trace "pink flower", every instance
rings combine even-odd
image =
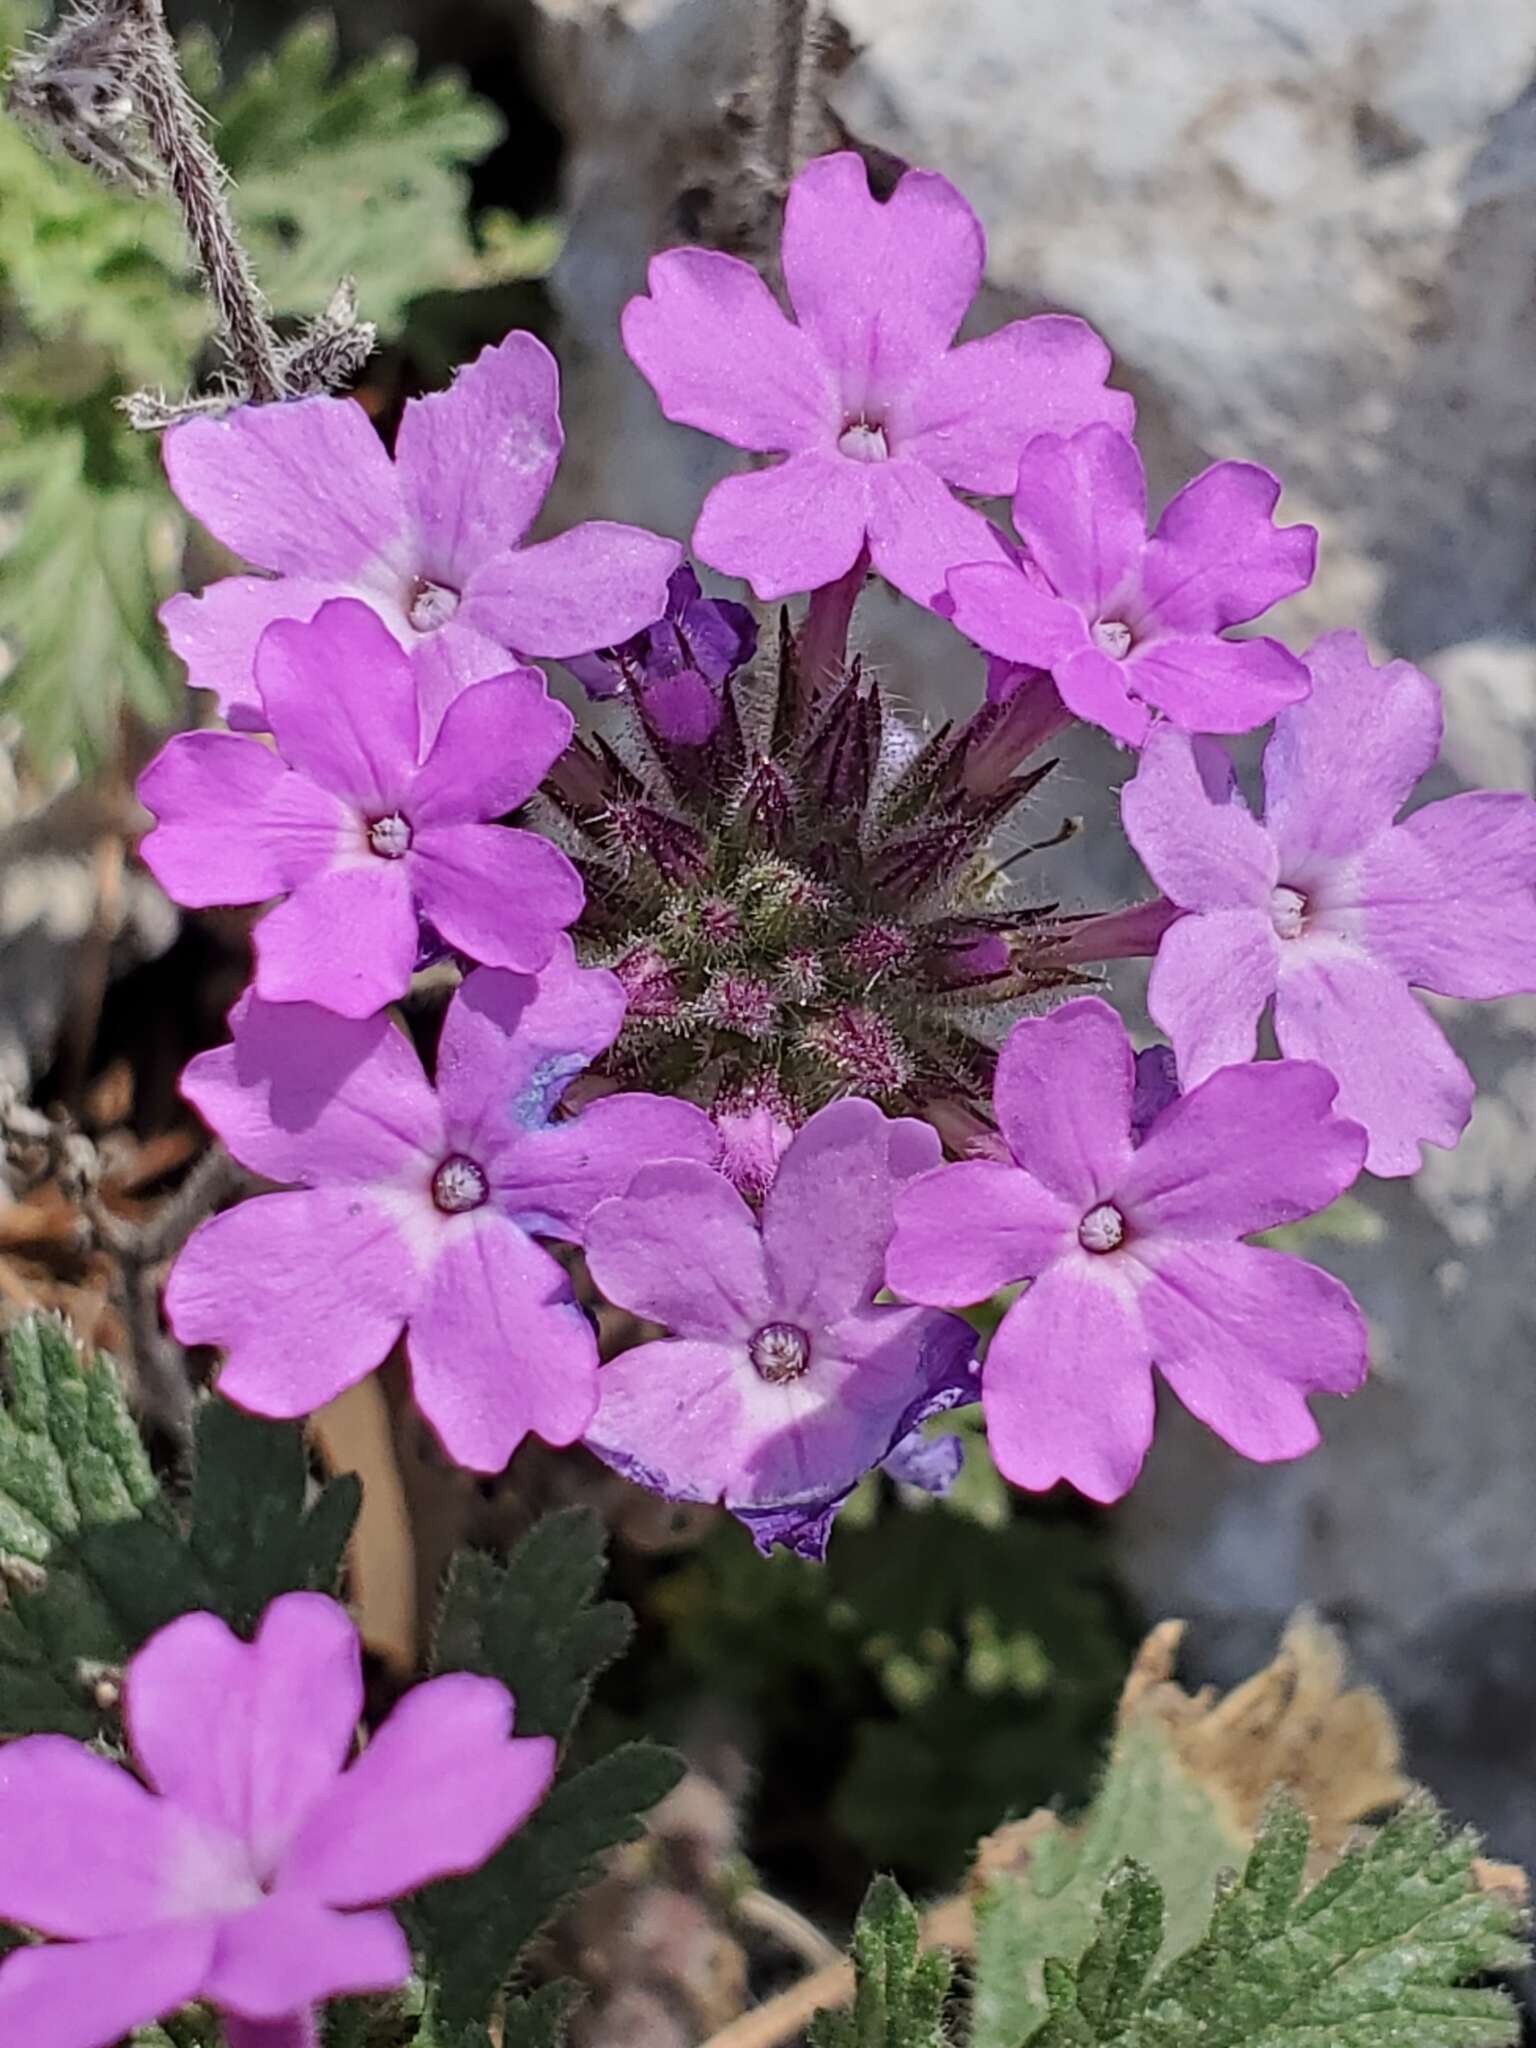
[[[1427,677],[1403,662],[1374,669],[1357,634],[1335,632],[1308,651],[1313,694],[1279,718],[1265,756],[1266,817],[1259,822],[1244,807],[1224,752],[1213,744],[1195,748],[1175,733],[1155,733],[1121,802],[1125,830],[1157,885],[1186,912],[1161,940],[1149,987],[1151,1012],[1174,1043],[1185,1085],[1255,1052],[1260,1014],[1273,997],[1276,1035],[1285,1054],[1320,1061],[1339,1081],[1338,1107],[1370,1134],[1366,1165],[1377,1175],[1407,1175],[1419,1169],[1421,1142],[1454,1147],[1471,1114],[1474,1081],[1410,988],[1470,999],[1536,991],[1536,802],[1517,793],[1474,792],[1431,803],[1397,824],[1395,815],[1437,757],[1442,726],[1439,692]]]
[[[416,1402],[453,1460],[475,1471],[498,1472],[528,1431],[561,1446],[579,1438],[597,1407],[597,1353],[591,1325],[572,1297],[566,1272],[536,1238],[580,1242],[591,1210],[654,1159],[712,1159],[718,1138],[702,1110],[643,1094],[609,1094],[572,1118],[553,1120],[565,1086],[618,1035],[625,1003],[615,976],[578,967],[565,937],[537,978],[481,968],[467,977],[447,1010],[433,1090],[407,1038],[382,1015],[356,1022],[304,1004],[270,1005],[248,997],[233,1012],[234,1043],[194,1059],[182,1080],[185,1094],[244,1166],[292,1190],[258,1196],[200,1225],[178,1258],[166,1289],[166,1311],[180,1339],[227,1349],[219,1391],[255,1413],[289,1418],[311,1412],[374,1369],[405,1333]]]
[[[925,1417],[973,1397],[974,1331],[956,1317],[877,1303],[894,1193],[904,1181],[938,1163],[938,1135],[924,1122],[888,1118],[871,1102],[846,1098],[818,1111],[789,1143],[758,1218],[723,1174],[694,1163],[652,1166],[592,1215],[586,1240],[589,1269],[607,1299],[667,1328],[669,1338],[627,1350],[599,1374],[600,1405],[586,1444],[615,1469],[671,1499],[721,1502],[749,1527],[762,1551],[780,1541],[813,1558],[822,1555],[835,1511],[863,1474],[899,1450]],[[953,1461],[940,1451],[939,1485],[953,1475]],[[924,1478],[909,1459],[900,1476]]]
[[[1139,1078],[1124,1027],[1106,1003],[1089,997],[1015,1026],[999,1059],[993,1102],[1010,1160],[973,1160],[940,1167],[898,1193],[886,1277],[897,1294],[941,1307],[972,1304],[1021,1279],[1033,1283],[1005,1314],[984,1363],[983,1400],[991,1448],[1005,1477],[1037,1491],[1064,1479],[1101,1503],[1120,1498],[1134,1482],[1153,1435],[1153,1365],[1188,1409],[1243,1455],[1262,1462],[1297,1457],[1318,1441],[1307,1394],[1353,1392],[1367,1369],[1364,1322],[1341,1283],[1302,1261],[1237,1240],[1324,1208],[1357,1177],[1365,1134],[1331,1112],[1336,1084],[1321,1067],[1291,1061],[1226,1069],[1166,1107],[1166,1076],[1149,1063]]]
[[[0,1915],[56,1938],[56,1945],[18,1949],[0,1967],[0,2039],[29,2048],[100,2048],[198,1998],[231,2016],[230,2040],[265,2039],[260,2023],[292,2022],[292,2039],[305,2038],[307,2009],[330,1997],[393,1989],[407,1981],[411,1956],[388,1902],[439,1878],[476,1869],[526,1818],[548,1790],[556,1755],[550,1738],[509,1739],[514,1702],[497,1681],[458,1673],[411,1690],[350,1765],[364,1697],[358,1636],[342,1607],[321,1595],[294,1593],[271,1603],[251,1644],[206,1612],[183,1616],[151,1638],[127,1666],[124,1715],[140,1778],[80,1743],[53,1735],[31,1736],[0,1749]]]
[[[277,578],[244,575],[218,581],[197,598],[180,594],[162,607],[161,620],[195,687],[212,689],[230,723],[259,729],[261,714],[252,666],[257,641],[273,619],[310,619],[329,597],[356,595],[380,614],[399,643],[423,655],[424,695],[435,717],[460,687],[506,671],[508,654],[559,658],[617,642],[663,615],[669,575],[682,557],[676,544],[630,526],[593,521],[533,546],[521,544],[548,491],[562,449],[557,364],[535,336],[515,331],[463,369],[446,391],[407,403],[392,461],[362,408],[354,400],[319,397],[240,408],[173,427],[163,441],[167,473],[181,503],[233,552]]]
[[[199,732],[173,737],[140,779],[139,795],[159,822],[139,850],[173,900],[195,907],[286,899],[255,927],[256,991],[265,1001],[310,1001],[347,1016],[364,1017],[407,992],[426,922],[451,947],[482,964],[531,973],[549,962],[561,930],[582,911],[583,887],[571,862],[542,836],[489,823],[525,802],[569,740],[573,720],[527,669],[472,685],[451,704],[424,761],[418,765],[420,716],[413,664],[368,606],[341,599],[321,607],[312,623],[278,622],[265,632],[256,655],[258,697],[277,750],[238,734]]]
[[[1003,558],[1003,542],[990,524],[951,492],[1011,492],[1026,441],[1045,428],[1073,429],[1091,419],[1131,426],[1132,400],[1102,388],[1110,360],[1104,344],[1079,320],[1053,316],[1018,322],[956,349],[950,344],[981,282],[986,249],[981,225],[958,191],[933,172],[908,172],[884,204],[872,199],[860,157],[846,152],[813,160],[796,178],[787,199],[782,246],[783,272],[798,324],[787,319],[756,270],[734,257],[697,248],[664,252],[649,266],[649,294],[631,300],[622,318],[623,342],[671,419],[705,430],[741,449],[786,455],[781,465],[730,477],[709,493],[694,531],[694,552],[721,572],[745,577],[763,601],[830,584],[850,570],[867,544],[874,568],[918,602],[931,603],[955,563]]]
[[[1253,464],[1225,462],[1208,467],[1171,501],[1148,538],[1145,477],[1134,444],[1110,427],[1091,424],[1069,438],[1047,434],[1029,444],[1014,501],[1014,524],[1027,549],[1027,562],[984,562],[952,568],[948,583],[954,622],[972,641],[1007,660],[1049,670],[1068,709],[1134,747],[1144,741],[1155,712],[1186,731],[1249,731],[1307,694],[1306,668],[1279,643],[1263,637],[1231,642],[1220,635],[1308,585],[1313,574],[1317,533],[1309,526],[1274,527],[1271,517],[1281,488],[1270,472]]]

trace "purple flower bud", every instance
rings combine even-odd
[[[870,921],[843,945],[840,956],[843,966],[853,974],[870,980],[910,961],[915,949],[914,937],[906,927],[891,921]]]
[[[861,812],[868,798],[880,750],[882,725],[880,701],[875,693],[861,694],[861,680],[857,663],[852,674],[832,696],[804,751],[804,769],[811,794],[832,816],[851,816]]]
[[[700,1014],[708,1023],[755,1041],[769,1037],[779,1021],[779,1002],[766,982],[746,974],[722,974],[711,981],[700,1002]]]
[[[1020,668],[989,661],[988,698],[961,731],[960,775],[966,792],[986,797],[1004,789],[1022,762],[1074,722],[1071,713],[1066,709],[1050,676],[1043,671]],[[994,670],[1006,669],[1011,683],[994,695]]]
[[[754,840],[774,849],[784,848],[791,840],[794,820],[794,794],[788,778],[777,762],[766,757],[758,760],[749,770],[736,804],[741,823]]]
[[[803,1034],[803,1043],[844,1082],[861,1093],[873,1096],[895,1093],[905,1087],[912,1077],[912,1058],[894,1027],[873,1009],[850,1004],[812,1023]]]
[[[632,1019],[670,1019],[678,1014],[680,999],[672,964],[657,946],[641,945],[632,950],[616,963],[613,970],[626,992],[628,1017]]]
[[[747,1200],[760,1204],[772,1185],[780,1162],[803,1118],[773,1076],[762,1076],[718,1097],[712,1114],[723,1139],[719,1167]]]
[[[675,882],[699,881],[709,870],[708,845],[702,833],[684,818],[647,803],[624,800],[610,806],[609,825],[618,846],[631,857],[641,857],[651,862],[664,877]]]

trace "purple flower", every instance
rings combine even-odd
[[[420,765],[418,695],[412,662],[367,605],[341,599],[322,606],[312,623],[278,622],[265,632],[256,655],[258,697],[277,749],[236,733],[196,732],[173,737],[140,779],[139,795],[159,822],[141,844],[142,858],[175,901],[194,907],[287,899],[255,927],[256,991],[265,1001],[310,1001],[350,1017],[364,1017],[407,992],[424,921],[461,954],[487,965],[532,973],[549,962],[561,930],[582,911],[583,887],[571,862],[542,836],[489,823],[525,802],[568,742],[573,722],[533,669],[473,684],[454,700]]]
[[[580,1437],[597,1407],[597,1346],[561,1266],[536,1238],[580,1242],[591,1210],[654,1159],[712,1160],[718,1137],[702,1110],[643,1094],[609,1094],[570,1119],[553,1119],[565,1086],[618,1036],[625,1000],[615,976],[579,968],[563,935],[549,966],[535,978],[481,968],[468,976],[447,1008],[433,1089],[407,1039],[382,1015],[356,1022],[304,1004],[269,1005],[247,996],[232,1014],[234,1042],[193,1060],[182,1090],[242,1165],[293,1190],[258,1196],[200,1225],[179,1256],[166,1287],[166,1311],[180,1339],[227,1349],[219,1391],[255,1413],[286,1418],[311,1412],[378,1366],[404,1332],[417,1404],[453,1460],[475,1471],[498,1472],[528,1431],[561,1446]]]
[[[1143,743],[1155,712],[1186,731],[1235,732],[1250,730],[1307,694],[1307,670],[1288,650],[1268,638],[1227,641],[1220,634],[1309,585],[1315,564],[1316,532],[1309,526],[1274,527],[1271,517],[1281,488],[1270,472],[1251,463],[1221,462],[1205,470],[1171,500],[1148,538],[1145,477],[1135,446],[1111,427],[1091,424],[1072,436],[1044,435],[1029,444],[1014,501],[1014,522],[1027,550],[1027,560],[954,567],[947,581],[955,625],[968,637],[997,656],[1049,670],[1069,710],[1134,747]]]
[[[1364,1132],[1331,1113],[1336,1084],[1320,1066],[1290,1061],[1225,1069],[1151,1116],[1138,1147],[1134,1127],[1167,1088],[1154,1066],[1139,1075],[1123,1025],[1105,1002],[1089,997],[1016,1025],[999,1058],[993,1105],[1011,1160],[971,1160],[939,1168],[898,1193],[886,1278],[899,1295],[940,1307],[972,1304],[1023,1278],[1033,1282],[1002,1318],[984,1364],[983,1401],[992,1452],[1005,1477],[1036,1491],[1065,1479],[1096,1501],[1114,1501],[1132,1486],[1153,1435],[1153,1365],[1188,1409],[1242,1455],[1263,1462],[1299,1456],[1318,1441],[1307,1394],[1353,1392],[1366,1373],[1365,1325],[1339,1281],[1300,1260],[1237,1240],[1324,1208],[1356,1178],[1364,1153]]]
[[[1404,662],[1374,669],[1357,634],[1336,632],[1320,639],[1307,654],[1314,689],[1306,702],[1280,716],[1265,755],[1266,818],[1260,823],[1244,807],[1224,752],[1212,742],[1195,748],[1175,733],[1155,734],[1121,800],[1125,830],[1154,880],[1186,912],[1161,939],[1148,990],[1151,1012],[1173,1041],[1185,1085],[1254,1054],[1260,1014],[1273,997],[1275,1032],[1286,1055],[1317,1060],[1337,1076],[1339,1108],[1369,1132],[1368,1168],[1379,1175],[1406,1175],[1419,1169],[1421,1142],[1453,1147],[1467,1123],[1474,1094],[1472,1078],[1410,988],[1470,999],[1536,991],[1536,802],[1517,793],[1472,792],[1427,805],[1399,824],[1393,818],[1438,754],[1442,723],[1439,693],[1431,680]]]
[[[625,1352],[599,1374],[600,1403],[586,1445],[614,1469],[670,1498],[722,1503],[751,1529],[762,1551],[779,1541],[810,1557],[822,1556],[835,1511],[863,1474],[896,1451],[927,1416],[974,1397],[971,1370],[975,1333],[960,1319],[909,1307],[876,1305],[895,1191],[942,1156],[938,1136],[926,1123],[888,1118],[868,1100],[844,1099],[821,1110],[793,1137],[758,1218],[723,1174],[685,1162],[651,1167],[591,1216],[586,1243],[590,1272],[608,1299],[666,1327],[669,1337]]]
[[[679,547],[631,526],[591,521],[534,546],[520,545],[548,491],[562,449],[557,364],[536,337],[515,331],[464,368],[446,391],[407,403],[392,461],[362,408],[354,400],[317,397],[238,409],[173,427],[164,438],[165,462],[172,487],[185,507],[234,553],[277,577],[237,576],[215,583],[199,597],[177,595],[162,608],[161,620],[195,687],[212,689],[230,723],[259,729],[261,716],[253,669],[256,642],[273,619],[310,619],[329,597],[356,595],[378,612],[399,642],[423,655],[424,696],[436,716],[460,687],[505,672],[508,654],[562,658],[615,642],[660,616]]]
[[[567,660],[565,665],[596,701],[629,694],[661,737],[676,744],[704,744],[720,722],[722,688],[728,678],[753,658],[757,644],[757,623],[749,608],[739,603],[703,597],[696,573],[685,562],[669,578],[666,616],[618,646]]]
[[[625,348],[657,393],[666,416],[749,450],[786,455],[783,464],[725,479],[709,494],[694,532],[694,552],[720,572],[745,577],[763,601],[830,584],[851,570],[867,543],[874,568],[923,604],[942,593],[946,572],[957,563],[1004,558],[1003,542],[990,523],[952,496],[952,489],[997,495],[1014,489],[1024,444],[1039,431],[1104,419],[1129,430],[1133,401],[1102,387],[1110,362],[1104,343],[1079,320],[1053,316],[1018,322],[956,349],[950,344],[981,283],[986,248],[980,223],[957,190],[933,172],[908,172],[884,204],[872,199],[861,158],[848,151],[814,160],[794,180],[785,209],[782,268],[798,324],[787,319],[757,271],[735,257],[699,249],[665,251],[649,266],[649,291],[628,304],[621,323]]]
[[[395,1989],[409,1977],[410,1951],[386,1902],[482,1864],[546,1794],[556,1752],[550,1738],[509,1739],[514,1702],[497,1681],[465,1674],[441,1676],[410,1691],[350,1765],[364,1696],[358,1636],[344,1610],[330,1598],[296,1592],[269,1605],[253,1643],[240,1642],[212,1613],[191,1613],[153,1635],[127,1666],[124,1717],[140,1777],[76,1741],[52,1735],[29,1736],[0,1750],[0,1916],[56,1938],[56,1945],[17,1949],[0,1967],[0,2039],[30,2048],[99,2048],[200,1998],[230,2017],[230,2041],[309,2036],[308,2008],[330,1997]]]

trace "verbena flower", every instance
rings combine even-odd
[[[548,491],[562,448],[556,363],[536,337],[516,331],[461,370],[448,390],[406,404],[392,459],[354,400],[319,397],[240,408],[173,427],[163,440],[167,475],[181,503],[233,552],[274,577],[236,576],[167,602],[159,616],[194,685],[212,690],[230,723],[260,728],[261,714],[253,667],[256,642],[274,619],[310,619],[329,597],[356,595],[379,613],[401,645],[420,651],[434,713],[466,684],[505,672],[507,655],[565,657],[619,641],[661,616],[680,549],[672,542],[628,525],[591,521],[534,546],[522,543]]]
[[[609,1095],[563,1121],[554,1115],[566,1087],[619,1032],[625,999],[612,974],[578,968],[565,938],[537,978],[479,968],[457,990],[442,1026],[434,1090],[409,1042],[383,1015],[356,1022],[307,1005],[243,1000],[232,1016],[233,1043],[192,1061],[182,1090],[243,1165],[292,1189],[256,1197],[198,1226],[177,1260],[166,1290],[166,1310],[180,1340],[225,1348],[219,1391],[253,1412],[286,1418],[311,1412],[378,1366],[404,1332],[417,1405],[453,1460],[476,1471],[498,1472],[528,1431],[560,1446],[580,1437],[597,1407],[597,1350],[590,1322],[573,1300],[566,1272],[538,1238],[580,1242],[591,1210],[653,1159],[713,1159],[719,1141],[707,1117],[693,1105],[636,1094]]]
[[[1186,912],[1161,939],[1148,993],[1152,1014],[1173,1041],[1186,1086],[1255,1051],[1260,1014],[1273,998],[1276,1035],[1285,1054],[1322,1063],[1339,1081],[1338,1107],[1370,1134],[1366,1164],[1375,1174],[1404,1175],[1419,1169],[1421,1142],[1454,1146],[1470,1116],[1475,1083],[1411,987],[1467,999],[1536,991],[1536,802],[1518,793],[1473,792],[1434,802],[1395,824],[1396,814],[1438,755],[1442,723],[1439,693],[1430,679],[1403,662],[1374,669],[1357,634],[1336,632],[1316,642],[1307,657],[1314,686],[1309,700],[1281,715],[1265,755],[1266,815],[1260,822],[1242,804],[1227,757],[1214,743],[1196,748],[1175,733],[1155,733],[1121,802],[1124,828],[1155,882]]]
[[[933,172],[908,172],[883,204],[871,196],[862,160],[847,151],[811,161],[790,187],[783,228],[782,271],[797,320],[790,322],[755,269],[734,257],[700,248],[665,251],[649,265],[649,294],[630,301],[621,320],[625,348],[656,391],[666,417],[711,433],[739,448],[787,456],[779,465],[725,479],[709,493],[694,531],[693,550],[716,570],[747,578],[760,599],[774,600],[833,582],[851,569],[867,544],[874,568],[910,597],[930,604],[954,564],[1004,556],[997,530],[951,493],[1012,491],[1026,441],[1046,428],[1068,431],[1096,419],[1129,429],[1133,402],[1103,387],[1110,357],[1102,341],[1077,319],[1053,316],[1018,322],[956,349],[950,344],[981,283],[986,248],[979,220],[955,188]]]
[[[1050,671],[1067,709],[1132,746],[1143,742],[1155,713],[1192,732],[1239,732],[1254,728],[1307,694],[1305,667],[1277,642],[1263,637],[1231,642],[1220,635],[1310,584],[1317,536],[1310,526],[1275,527],[1271,519],[1281,486],[1269,471],[1248,463],[1219,462],[1194,479],[1171,501],[1148,538],[1145,476],[1134,444],[1107,425],[1090,425],[1069,438],[1045,434],[1028,445],[1013,504],[1014,522],[1027,551],[1025,560],[953,566],[947,583],[954,622],[968,637],[997,656]]]
[[[477,1868],[526,1818],[548,1789],[556,1757],[550,1738],[509,1739],[514,1702],[499,1682],[462,1673],[440,1677],[411,1690],[353,1760],[364,1694],[358,1636],[342,1607],[318,1594],[291,1593],[268,1606],[253,1643],[240,1642],[212,1613],[188,1614],[154,1635],[126,1667],[125,1722],[139,1777],[82,1744],[53,1734],[27,1737],[0,1750],[0,1916],[52,1937],[56,1945],[19,1948],[0,1967],[0,2038],[23,2048],[99,2048],[200,1998],[226,2014],[230,2042],[256,2044],[263,2024],[285,2020],[330,1997],[395,1989],[409,1976],[410,1952],[387,1903],[436,1879]]]
[[[620,645],[564,662],[595,701],[630,695],[650,731],[674,745],[698,745],[707,740],[721,722],[723,684],[754,657],[758,624],[748,607],[732,601],[704,597],[696,573],[686,562],[670,576],[666,615]]]
[[[1000,1470],[1017,1485],[1043,1490],[1062,1478],[1101,1503],[1119,1498],[1133,1484],[1153,1435],[1153,1366],[1187,1408],[1241,1454],[1262,1462],[1299,1456],[1318,1441],[1306,1395],[1353,1392],[1366,1372],[1365,1325],[1347,1290],[1329,1275],[1288,1255],[1239,1243],[1242,1236],[1307,1216],[1335,1199],[1359,1173],[1365,1133],[1331,1112],[1337,1085],[1319,1065],[1291,1061],[1227,1068],[1156,1112],[1166,1075],[1148,1072],[1138,1105],[1136,1067],[1123,1024],[1104,1002],[1089,997],[1016,1025],[999,1057],[993,1103],[1009,1157],[947,1164],[897,1192],[886,1278],[901,1297],[941,1307],[978,1303],[1009,1283],[1032,1282],[1003,1318],[987,1352],[982,1387],[989,1440]]]
[[[480,963],[527,973],[543,967],[584,902],[581,882],[571,863],[545,837],[489,823],[525,802],[568,742],[573,722],[532,669],[473,684],[452,702],[420,765],[421,720],[413,664],[372,611],[352,599],[324,604],[312,623],[277,622],[263,636],[256,655],[257,689],[277,750],[248,735],[200,732],[173,737],[140,779],[139,795],[159,822],[141,843],[141,856],[174,900],[195,907],[287,899],[255,926],[256,991],[266,1001],[308,1001],[360,1018],[405,994],[417,961],[423,920],[457,951]]]
[[[787,1146],[758,1217],[724,1175],[699,1164],[662,1164],[642,1171],[625,1194],[599,1206],[587,1227],[587,1259],[594,1279],[609,1300],[666,1327],[668,1338],[627,1350],[600,1372],[600,1405],[585,1441],[607,1464],[668,1498],[722,1503],[745,1523],[764,1552],[778,1541],[810,1557],[822,1556],[835,1511],[865,1472],[889,1458],[927,1416],[973,1397],[974,1331],[958,1318],[925,1309],[878,1304],[894,1194],[903,1183],[939,1163],[942,1146],[925,1123],[889,1119],[867,1100],[842,1100],[814,1114]],[[934,1450],[935,1466],[904,1455],[899,1476],[942,1487],[955,1470],[952,1452]]]

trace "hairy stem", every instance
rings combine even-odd
[[[869,570],[868,550],[863,548],[848,573],[811,593],[798,637],[796,662],[798,686],[809,703],[843,682],[847,670],[847,644],[852,615]]]
[[[811,64],[810,34],[814,12],[814,0],[763,0],[762,104],[760,134],[762,153],[770,177],[780,196],[786,190],[797,168],[801,108]]]

